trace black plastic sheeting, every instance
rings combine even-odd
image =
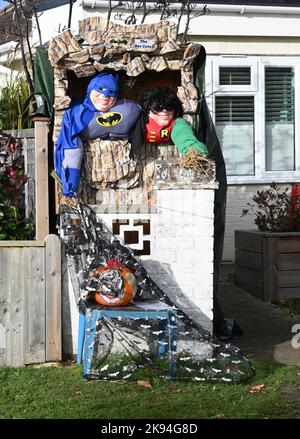
[[[223,312],[219,304],[218,297],[219,276],[220,266],[222,258],[225,228],[227,189],[227,180],[225,163],[221,147],[210,112],[208,108],[204,93],[205,79],[204,81],[206,53],[204,48],[195,60],[193,65],[194,73],[194,81],[200,97],[199,107],[195,116],[195,130],[197,138],[205,144],[208,150],[208,157],[215,161],[216,171],[216,177],[219,187],[215,192],[214,207],[214,243],[213,247],[214,255],[214,272],[213,289],[214,311],[214,332],[221,335],[226,332],[226,326]]]
[[[179,307],[175,306],[163,290],[151,279],[140,260],[134,256],[132,250],[122,245],[88,205],[78,202],[76,215],[67,208],[61,215],[68,266],[73,268],[73,285],[80,290],[78,305],[81,313],[85,314],[88,328],[86,340],[84,376],[88,379],[127,379],[139,368],[150,367],[158,376],[176,379],[186,379],[196,381],[216,381],[241,382],[246,381],[254,375],[254,369],[249,361],[238,348],[229,343],[223,343],[204,330],[198,322],[182,311],[188,307],[183,297]],[[97,268],[106,266],[112,260],[128,268],[135,275],[137,290],[134,302],[126,306],[115,308],[110,308],[99,305],[94,298],[101,286],[93,274]],[[147,318],[147,310],[143,315],[143,308],[154,302],[161,305],[163,314],[165,308],[172,318]],[[108,309],[117,313],[115,317],[104,314]],[[139,311],[137,319],[132,316],[138,307]],[[102,318],[95,318],[97,309]],[[159,353],[163,347],[163,356]]]

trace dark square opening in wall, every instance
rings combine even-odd
[[[177,87],[181,85],[181,71],[176,71],[165,70],[160,72],[151,71],[147,71],[142,73],[136,77],[130,77],[125,74],[125,72],[119,72],[120,92],[120,97],[130,99],[137,101],[141,93],[146,90],[159,86],[166,86],[172,89],[177,93]]]
[[[150,71],[146,71],[135,77],[127,76],[124,71],[119,71],[118,74],[120,89],[119,97],[122,98],[131,99],[137,101],[142,91],[159,86],[167,86],[177,92],[177,87],[181,85],[181,72],[179,71],[164,70],[160,72]],[[67,74],[68,82],[68,87],[67,91],[68,95],[71,99],[85,98],[87,87],[90,81],[95,75],[86,77],[77,77],[73,71],[68,70]],[[106,70],[109,72],[116,74],[113,70]]]
[[[132,230],[130,231],[124,231],[124,244],[138,244],[139,242],[139,232],[137,231]]]

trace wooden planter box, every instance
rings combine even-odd
[[[270,302],[285,298],[300,298],[300,232],[282,233],[276,233],[247,230],[248,231],[235,230],[235,249],[236,277],[237,285],[255,296],[265,301]]]

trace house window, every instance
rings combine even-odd
[[[227,166],[227,175],[254,175],[254,96],[216,96],[216,118],[215,122],[217,134],[223,148],[225,161]]]
[[[219,79],[220,85],[250,85],[251,83],[251,68],[249,67],[220,67],[219,70]]]
[[[275,180],[279,182],[290,181],[290,179],[300,178],[300,154],[296,154],[300,147],[300,132],[295,124],[300,110],[300,58],[243,56],[239,57],[221,56],[212,56],[207,58],[206,71],[206,96],[212,115],[225,160],[229,183],[247,183],[256,182],[267,183]]]
[[[294,88],[293,84],[294,76],[293,68],[287,67],[280,68],[272,67],[265,67],[265,134],[266,156],[266,171],[290,171],[295,169],[294,154],[295,143],[294,140]]]

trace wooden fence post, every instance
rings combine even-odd
[[[60,239],[57,235],[51,234],[46,237],[45,241],[46,245],[45,250],[45,260],[46,286],[45,290],[46,294],[46,338],[45,336],[46,361],[60,361],[62,354],[62,335],[61,312],[61,243]]]
[[[36,218],[36,240],[43,240],[49,233],[49,198],[48,176],[49,172],[48,165],[48,118],[34,118],[35,126],[35,196]]]

